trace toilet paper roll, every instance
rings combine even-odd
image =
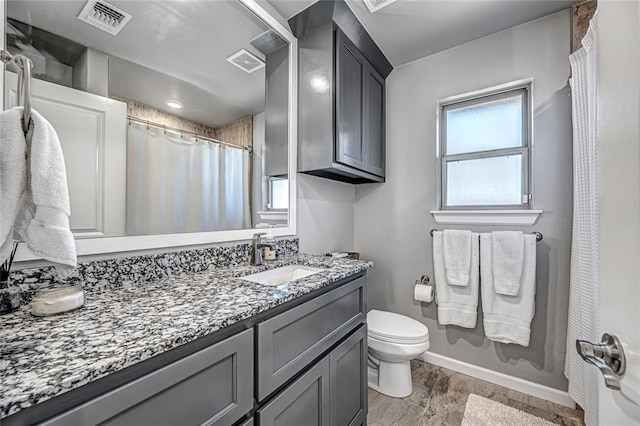
[[[434,293],[434,287],[430,285],[416,284],[414,290],[414,298],[415,300],[429,303],[433,301]]]

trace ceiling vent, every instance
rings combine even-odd
[[[130,15],[116,7],[109,4],[101,0],[89,0],[77,18],[113,35],[117,35],[120,31],[127,23],[131,19],[131,15]]]
[[[365,4],[371,13],[373,13],[395,2],[397,0],[363,0]]]
[[[245,49],[241,49],[241,50],[225,59],[228,61],[248,73],[252,73],[261,68],[265,66],[264,62],[256,56]]]

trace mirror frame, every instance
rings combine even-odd
[[[173,248],[184,248],[236,241],[250,240],[255,232],[269,232],[275,237],[295,236],[297,232],[297,181],[296,177],[297,163],[297,140],[298,56],[297,39],[289,29],[255,0],[235,0],[264,22],[289,43],[289,99],[288,130],[289,134],[288,143],[289,202],[288,223],[287,227],[261,229],[249,229],[205,232],[94,238],[75,239],[78,257],[90,255],[133,252],[147,250]],[[21,243],[15,257],[15,262],[42,260],[30,252],[24,243]],[[0,46],[5,47],[6,16],[7,0],[0,0],[2,4],[0,8],[0,19],[1,23]],[[2,78],[0,78],[0,93],[4,93],[5,67],[2,63]],[[2,106],[4,111],[4,96],[2,96]]]

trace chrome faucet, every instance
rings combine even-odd
[[[252,248],[250,262],[251,265],[256,266],[263,265],[264,261],[263,256],[263,248],[267,247],[275,251],[277,247],[275,244],[267,243],[263,243],[263,236],[267,234],[263,232],[264,233],[255,233],[252,238]]]

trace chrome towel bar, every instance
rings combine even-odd
[[[543,237],[542,233],[535,231],[533,232],[531,232],[531,234],[536,236],[536,241],[538,242],[542,241]],[[440,230],[436,229],[432,229],[430,230],[430,234],[433,238],[433,233]]]

